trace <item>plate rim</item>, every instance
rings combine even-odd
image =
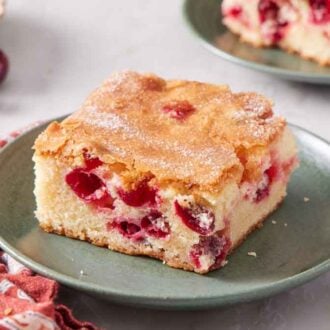
[[[94,294],[101,298],[122,304],[156,309],[181,310],[207,309],[256,300],[268,297],[303,284],[317,277],[330,270],[330,258],[320,263],[297,274],[285,278],[278,281],[267,284],[252,291],[247,289],[243,290],[236,294],[229,294],[222,296],[200,296],[196,298],[177,298],[170,296],[161,296],[144,294],[127,294],[113,287],[103,287],[95,283],[87,282],[59,272],[41,264],[24,254],[14,247],[0,234],[0,248],[15,259],[35,272],[55,280],[62,284],[69,286],[86,293]],[[0,152],[0,156],[3,151],[10,148],[21,139],[37,130],[55,120],[59,121],[67,116],[62,116],[45,122],[25,132],[19,137],[4,147]],[[329,147],[330,143],[329,141],[306,129],[294,124],[288,125],[296,130],[301,131],[318,139]]]
[[[212,53],[222,58],[227,61],[244,67],[250,69],[265,73],[274,75],[280,78],[309,83],[326,85],[330,84],[330,75],[325,74],[305,73],[298,71],[269,66],[265,64],[262,64],[235,56],[217,47],[207,40],[194,24],[191,19],[188,8],[197,0],[183,0],[182,9],[182,14],[185,24],[190,32],[199,42],[201,45]],[[220,5],[223,0],[218,0]],[[284,52],[283,50],[279,49],[280,51]]]

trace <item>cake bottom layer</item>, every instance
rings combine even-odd
[[[138,242],[123,236],[120,231],[110,230],[107,225],[107,214],[96,210],[77,198],[63,182],[63,170],[56,164],[56,160],[44,158],[39,160],[36,169],[38,180],[43,183],[35,187],[39,205],[36,214],[42,229],[46,231],[89,242],[98,246],[106,247],[112,250],[132,255],[144,255],[159,259],[170,266],[200,273],[206,273],[210,270],[223,266],[227,253],[233,251],[246,237],[249,233],[262,224],[263,220],[276,208],[286,195],[286,180],[279,180],[273,183],[267,197],[258,202],[252,202],[243,197],[235,198],[241,194],[238,189],[234,189],[223,198],[234,201],[226,221],[226,232],[227,242],[214,241],[212,236],[204,238],[191,231],[181,230],[182,224],[177,224],[176,216],[172,208],[168,208],[167,218],[171,219],[172,237],[165,239],[148,238],[148,242]],[[197,263],[201,264],[197,267],[191,259],[191,250],[202,243],[203,243],[202,249],[213,249],[215,245],[223,244],[225,250],[222,258],[219,263],[214,263],[215,258],[209,255],[200,257]],[[210,268],[211,263],[216,264]]]

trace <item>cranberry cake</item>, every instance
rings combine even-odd
[[[299,54],[306,59],[311,59],[316,61],[323,65],[330,65],[330,0],[224,0],[222,3],[223,22],[229,29],[240,36],[242,40],[250,43],[257,47],[264,46],[278,46],[290,52],[294,52]]]
[[[226,256],[279,205],[286,194],[286,188],[291,173],[297,165],[296,148],[293,137],[283,118],[274,116],[271,101],[255,93],[232,93],[228,87],[191,81],[173,80],[164,80],[154,75],[126,72],[113,75],[89,96],[80,109],[60,123],[54,121],[35,141],[35,192],[37,203],[36,215],[42,228],[46,231],[91,242],[96,245],[131,255],[145,255],[163,260],[169,266],[202,273],[219,268],[226,263]]]

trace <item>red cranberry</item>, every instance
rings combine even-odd
[[[151,211],[149,214],[141,219],[141,227],[145,230],[148,235],[158,238],[165,238],[170,232],[170,228],[168,222],[166,222],[163,216],[160,212],[156,211]]]
[[[68,184],[78,197],[88,202],[92,202],[98,206],[102,207],[113,208],[113,200],[108,192],[104,183],[98,176],[92,173],[87,172],[83,169],[77,168],[68,173],[65,178],[67,184]]]
[[[71,188],[79,197],[83,199],[88,199],[98,190],[105,186],[102,181],[99,177],[94,174],[85,172],[84,170],[78,168],[70,172],[66,177],[66,182]]]
[[[263,200],[265,198],[269,196],[270,190],[270,185],[278,178],[279,174],[279,170],[278,165],[274,164],[268,168],[264,173],[264,180],[265,182],[263,187],[259,188],[256,192],[255,198],[254,200],[255,202],[259,202]]]
[[[177,200],[174,203],[176,214],[180,217],[184,224],[192,230],[202,235],[207,235],[211,233],[214,229],[214,225],[215,219],[214,213],[209,210],[203,206],[195,204],[190,204],[189,207],[185,207],[181,206]]]
[[[220,232],[215,235],[206,237],[200,237],[199,243],[194,245],[190,253],[190,257],[196,268],[201,268],[201,264],[200,257],[206,255],[213,258],[213,264],[209,266],[212,269],[218,268],[221,264],[227,255],[230,248],[230,243],[229,239],[224,236],[221,232]]]
[[[123,221],[118,224],[118,227],[121,233],[125,236],[130,237],[139,232],[141,229],[139,226],[133,223],[130,223],[126,221]]]
[[[330,0],[309,0],[310,5],[311,9],[313,23],[320,24],[326,23],[330,21]]]
[[[143,230],[142,230],[140,225],[135,222],[134,219],[120,217],[112,221],[107,224],[107,230],[112,231],[110,230],[116,229],[118,230],[120,234],[127,238],[131,239],[134,241],[141,241],[144,239],[144,235]]]
[[[85,166],[86,170],[90,171],[102,165],[104,163],[97,157],[92,157],[88,152],[84,152],[83,154],[85,163]]]
[[[257,190],[256,193],[254,200],[255,202],[259,202],[263,200],[264,199],[269,196],[269,185],[266,186],[262,188]]]
[[[277,3],[271,0],[261,0],[259,3],[258,8],[260,20],[263,23],[268,20],[277,20],[278,16],[279,10],[280,9]]]
[[[265,172],[266,176],[267,175],[269,179],[269,183],[271,184],[273,182],[278,178],[279,174],[279,169],[277,165],[275,164],[274,164],[268,168]]]
[[[0,148],[4,147],[8,142],[6,141],[8,140],[0,139]]]
[[[9,62],[7,57],[4,53],[4,52],[0,50],[0,84],[6,77],[8,72],[9,66]]]
[[[167,104],[163,106],[162,111],[166,113],[172,118],[180,120],[184,120],[185,119],[195,111],[195,108],[187,101],[172,101]]]
[[[120,188],[117,191],[119,196],[123,201],[125,203],[130,206],[137,207],[139,207],[143,205],[149,203],[147,204],[154,205],[156,202],[156,193],[157,193],[156,189],[150,187],[147,180],[142,180],[144,181],[139,182],[135,188],[129,191],[126,191]]]
[[[238,5],[231,7],[226,14],[227,15],[233,18],[239,18],[241,16],[242,12],[242,7]]]
[[[276,1],[270,0],[260,0],[258,7],[260,22],[262,23],[271,22],[269,36],[273,45],[280,41],[283,37],[283,32],[284,34],[283,28],[287,26],[289,22],[281,20],[279,16],[280,8]]]
[[[218,268],[223,265],[223,263],[225,260],[231,247],[231,242],[229,238],[224,236],[221,236],[223,237],[218,238],[222,240],[223,244],[222,248],[219,254],[216,256],[214,264],[211,266],[211,270],[217,269]]]

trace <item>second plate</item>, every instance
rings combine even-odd
[[[323,67],[313,62],[305,60],[296,55],[293,55],[276,48],[255,48],[246,43],[240,42],[238,37],[229,31],[222,23],[222,19],[220,9],[221,0],[186,0],[184,3],[184,15],[188,25],[205,47],[217,55],[225,59],[246,67],[275,75],[282,78],[299,81],[322,84],[330,84],[330,67]]]
[[[31,147],[36,137],[46,127],[44,125],[25,134],[0,152],[0,246],[12,256],[37,272],[55,279],[64,284],[109,300],[132,305],[155,308],[178,309],[207,308],[240,302],[268,296],[303,283],[330,269],[330,148],[328,143],[306,131],[293,126],[300,152],[301,166],[294,174],[289,184],[288,195],[281,207],[269,217],[262,229],[255,231],[229,258],[229,263],[226,267],[203,276],[167,267],[158,261],[143,257],[136,257],[118,253],[83,242],[43,232],[39,229],[37,221],[34,216],[35,204],[33,193],[34,179]],[[246,255],[250,251],[256,251],[257,258]],[[311,199],[308,203],[303,202],[306,195]]]

